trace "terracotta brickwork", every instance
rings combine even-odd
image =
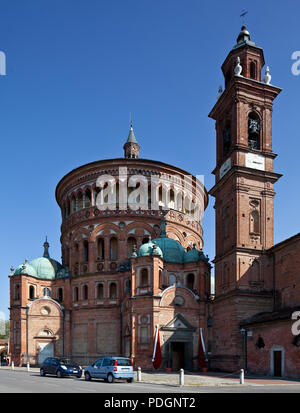
[[[145,243],[160,236],[162,217],[166,223],[166,236],[178,242],[187,250],[194,248],[203,249],[203,236],[200,218],[194,218],[187,211],[188,200],[196,202],[202,214],[207,205],[207,194],[203,186],[199,194],[194,177],[188,181],[182,194],[176,192],[176,186],[189,174],[172,166],[153,161],[127,158],[107,161],[101,161],[78,168],[70,173],[58,184],[56,196],[62,211],[61,241],[62,245],[62,262],[70,271],[72,277],[43,280],[24,274],[11,276],[11,328],[18,331],[12,337],[13,359],[16,364],[23,364],[28,360],[39,364],[39,346],[50,343],[46,350],[54,355],[67,355],[86,365],[102,355],[125,355],[132,358],[134,365],[152,369],[153,343],[157,324],[162,329],[174,320],[176,325],[161,333],[163,353],[166,354],[165,338],[175,331],[185,345],[182,355],[185,365],[190,369],[197,368],[197,353],[200,326],[205,330],[206,307],[210,294],[210,266],[206,260],[194,262],[167,262],[158,256],[134,256],[133,252],[138,250]],[[119,195],[115,209],[99,209],[97,203],[98,192],[97,177],[105,175],[113,176],[117,183],[119,192],[126,171],[128,181],[132,177],[139,175],[147,179],[149,196],[154,191],[157,196],[158,208],[152,208],[152,199],[148,200],[146,208],[122,208]],[[153,177],[162,179],[158,187],[153,189]],[[162,186],[174,191],[164,198]],[[164,363],[172,363],[172,356],[168,355]],[[49,290],[50,297],[43,296],[46,286]],[[33,285],[35,295],[30,297],[30,289]],[[16,337],[20,328],[20,339]]]
[[[281,175],[273,171],[276,155],[273,151],[272,136],[273,102],[282,90],[263,79],[262,70],[265,64],[263,50],[250,40],[250,33],[243,27],[235,45],[222,66],[225,82],[225,88],[209,115],[216,123],[216,151],[215,184],[209,194],[215,198],[216,228],[215,291],[213,296],[210,289],[211,266],[201,251],[203,247],[202,215],[208,204],[207,191],[193,176],[186,180],[188,173],[171,165],[139,158],[139,149],[132,126],[124,148],[125,158],[93,162],[71,171],[57,184],[56,197],[62,216],[61,235],[62,263],[70,275],[44,279],[26,274],[26,262],[20,271],[10,276],[11,359],[17,364],[39,363],[44,354],[67,355],[86,365],[102,355],[120,355],[131,357],[135,367],[152,370],[152,357],[156,328],[159,327],[163,361],[161,368],[198,370],[199,331],[202,327],[209,367],[213,370],[236,371],[243,368],[253,373],[300,377],[300,331],[292,330],[296,311],[300,311],[300,233],[274,246],[274,209],[275,185]],[[168,237],[169,246],[178,250],[177,240],[186,255],[191,249],[191,257],[200,253],[201,259],[169,259],[150,240]],[[133,201],[134,191],[129,183],[138,181],[144,189],[139,202]],[[145,244],[151,253],[138,254]],[[100,184],[99,177],[109,176],[109,180]],[[109,190],[111,182],[116,190],[114,196]],[[127,199],[122,191],[128,186]],[[99,200],[106,201],[103,209]],[[174,258],[174,249],[169,255]]]

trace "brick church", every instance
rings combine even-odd
[[[269,67],[262,78],[262,70],[265,64],[263,50],[252,41],[247,28],[243,27],[234,46],[222,66],[226,89],[220,89],[217,101],[209,116],[215,121],[217,154],[214,187],[208,192],[215,200],[216,227],[215,292],[211,291],[211,265],[203,250],[202,215],[208,204],[208,194],[200,180],[181,169],[161,162],[140,158],[140,148],[132,126],[124,146],[124,157],[93,162],[71,171],[57,184],[56,197],[62,215],[61,236],[62,264],[52,259],[47,238],[42,256],[10,269],[10,359],[17,365],[40,364],[46,356],[69,356],[85,366],[102,355],[121,355],[131,357],[135,366],[153,370],[152,357],[156,327],[159,331],[163,360],[160,368],[199,370],[199,345],[202,336],[207,365],[210,370],[235,371],[241,368],[253,373],[300,377],[300,333],[292,331],[293,315],[300,307],[300,233],[274,246],[274,185],[281,176],[273,170],[272,125],[273,102],[282,90],[272,85]]]

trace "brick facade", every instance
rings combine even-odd
[[[261,70],[265,64],[263,50],[250,40],[250,34],[243,27],[237,44],[228,55],[222,67],[226,87],[209,115],[216,123],[216,153],[215,184],[209,194],[215,198],[216,225],[215,294],[210,291],[210,264],[204,259],[188,262],[171,262],[158,255],[140,256],[135,253],[145,243],[161,236],[165,219],[167,238],[177,241],[186,251],[203,248],[202,215],[208,203],[207,191],[193,177],[187,182],[183,194],[176,190],[188,174],[180,169],[163,163],[139,158],[139,148],[132,127],[124,148],[125,158],[94,162],[71,171],[59,183],[56,190],[56,198],[62,213],[61,239],[63,264],[69,271],[71,277],[43,280],[23,273],[10,276],[11,358],[17,365],[29,360],[37,364],[44,350],[57,355],[68,355],[86,365],[101,355],[112,354],[130,356],[136,366],[151,370],[155,328],[159,324],[163,356],[163,368],[198,370],[199,328],[203,330],[209,365],[212,370],[236,371],[242,367],[254,373],[300,377],[299,336],[292,333],[292,314],[300,308],[299,292],[300,234],[274,246],[274,186],[281,175],[273,171],[273,163],[276,157],[272,144],[272,124],[273,102],[282,90],[262,80]],[[98,202],[100,196],[112,203],[109,187],[98,185],[98,177],[108,175],[117,185],[117,208],[100,209]],[[126,205],[135,193],[129,189],[129,199],[124,198],[122,191],[129,181],[136,182],[137,176],[144,188],[139,195],[139,205]],[[188,206],[193,201],[199,209],[199,215],[191,216]],[[242,68],[241,76],[235,74],[238,57]],[[50,289],[50,297],[44,295],[45,287]],[[35,296],[30,298],[30,287]],[[152,196],[143,201],[145,194]]]

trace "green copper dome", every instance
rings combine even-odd
[[[15,269],[14,274],[15,275],[21,274],[25,274],[30,276],[37,277],[37,275],[36,271],[29,263],[25,261],[25,263],[20,265]]]
[[[163,237],[155,239],[155,241],[157,245],[161,250],[163,254],[163,258],[166,262],[175,263],[182,263],[184,262],[184,258],[185,250],[181,244],[177,241],[167,237]]]
[[[56,278],[61,278],[65,277],[69,275],[67,270],[60,263],[53,259],[45,257],[40,257],[30,262],[30,264],[36,271],[38,279],[39,278],[44,279],[48,279],[52,280]]]
[[[30,262],[30,265],[36,270],[37,276],[38,278],[54,280],[56,274],[54,266],[51,261],[53,261],[49,259],[44,257],[39,257],[41,258],[37,258]]]
[[[14,272],[14,275],[21,274],[26,274],[35,278],[51,280],[58,278],[62,278],[69,277],[69,273],[68,270],[55,260],[50,258],[48,251],[49,245],[47,241],[44,244],[44,253],[43,257],[40,257],[33,260],[28,264],[27,259],[24,264],[18,266]]]
[[[141,246],[138,251],[138,257],[150,256],[155,255],[160,256],[162,259],[163,257],[163,253],[161,249],[157,246],[156,241],[154,242],[149,241],[149,242],[142,245]]]
[[[198,250],[194,247],[194,248],[186,252],[184,256],[184,261],[185,263],[201,261],[208,261],[208,260],[207,256],[206,258],[203,252]]]

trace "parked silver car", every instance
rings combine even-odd
[[[89,381],[93,378],[101,378],[110,383],[112,383],[117,379],[124,379],[131,383],[134,377],[134,373],[132,363],[129,358],[121,357],[117,357],[103,357],[97,360],[90,366],[86,367],[84,372],[85,380]]]

